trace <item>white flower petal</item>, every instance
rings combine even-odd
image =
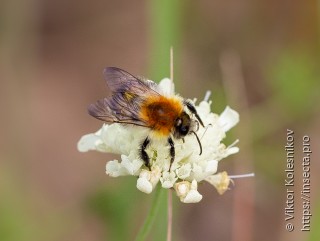
[[[135,175],[136,173],[140,168],[143,164],[143,162],[139,160],[135,160],[131,161],[126,155],[121,155],[121,159],[122,159],[121,165],[125,168],[130,175]]]
[[[196,108],[199,115],[205,117],[210,113],[210,103],[209,103],[205,101],[201,101],[198,107]]]
[[[182,201],[182,202],[187,203],[196,203],[201,201],[202,199],[202,195],[196,190],[190,190],[186,196]]]
[[[115,160],[107,162],[106,167],[106,173],[111,176],[113,177],[117,177],[122,175],[126,175],[126,174],[123,169],[121,165],[118,160]]]
[[[174,184],[175,183],[169,180],[166,180],[161,182],[163,188],[168,189],[172,188]]]
[[[191,165],[189,162],[188,164],[182,165],[180,168],[176,169],[176,173],[177,175],[180,179],[184,179],[190,176],[191,170]]]
[[[163,78],[165,79],[162,79],[158,85],[159,92],[163,95],[166,96],[170,96],[174,95],[174,84],[172,80],[168,78]]]
[[[229,107],[230,106],[227,106],[224,111],[220,114],[218,121],[220,126],[223,128],[224,132],[226,132],[236,125],[239,121],[239,116],[238,112],[237,112]]]
[[[227,148],[227,156],[234,154],[239,152],[239,148],[237,147],[230,147],[232,148]]]
[[[207,165],[205,171],[206,172],[209,174],[213,174],[217,172],[218,165],[218,161],[216,160],[211,160],[207,162]]]
[[[148,180],[150,180],[151,176],[151,172],[147,170],[143,169],[143,171],[142,169],[139,175],[140,178],[144,178]]]
[[[132,161],[133,169],[133,175],[136,175],[139,171],[142,165],[144,164],[143,161],[135,159],[135,160]]]
[[[202,198],[202,196],[197,190],[197,184],[196,180],[193,180],[192,183],[191,183],[187,181],[183,181],[175,184],[175,189],[178,196],[182,202],[187,203],[195,203],[199,202]]]
[[[78,150],[81,152],[86,152],[90,150],[94,150],[98,149],[95,147],[101,142],[101,138],[95,134],[91,133],[92,134],[89,134],[82,136],[77,145]]]
[[[197,163],[193,163],[193,166],[192,171],[188,179],[186,180],[197,180],[195,181],[200,182],[203,180],[208,176],[213,174],[216,173],[218,166],[218,161],[214,159],[215,160],[205,161],[207,160],[202,160]]]
[[[165,172],[162,174],[162,178],[161,176],[160,181],[162,185],[162,187],[168,189],[168,188],[172,188],[174,184],[178,178],[176,176],[174,172],[168,173],[170,172]]]
[[[139,179],[138,177],[137,184],[137,188],[141,191],[148,194],[152,192],[153,188],[152,184],[144,177],[140,177]]]
[[[197,190],[198,184],[196,180],[193,180],[191,183],[191,190]]]

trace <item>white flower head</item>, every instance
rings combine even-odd
[[[154,189],[156,185],[160,182],[163,188],[174,188],[181,201],[185,203],[193,203],[198,202],[202,199],[202,195],[198,191],[198,183],[205,181],[212,183],[217,189],[219,193],[223,193],[228,188],[230,180],[223,174],[216,174],[219,162],[224,158],[239,151],[239,148],[234,146],[236,143],[226,147],[222,142],[229,130],[239,122],[239,114],[227,106],[221,115],[216,114],[211,112],[210,107],[211,103],[206,95],[206,99],[197,105],[194,101],[188,100],[194,105],[196,110],[204,125],[204,127],[200,125],[196,128],[195,133],[199,139],[199,142],[194,134],[187,135],[183,138],[173,138],[174,142],[175,154],[173,163],[171,163],[170,148],[166,139],[153,137],[152,130],[145,127],[130,125],[123,125],[115,123],[111,124],[105,124],[95,133],[84,135],[78,143],[78,150],[82,152],[93,150],[104,152],[120,154],[121,161],[115,160],[109,161],[106,165],[106,173],[113,177],[129,175],[138,177],[136,186],[141,191],[147,193],[151,193]],[[157,87],[157,91],[162,95],[166,97],[174,96],[174,83],[169,79],[163,79]],[[141,145],[147,136],[152,140],[145,151],[150,160],[149,166],[145,164],[141,157]],[[195,118],[194,114],[189,113],[191,118]]]

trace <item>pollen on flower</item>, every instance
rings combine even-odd
[[[215,175],[209,176],[206,179],[206,181],[213,185],[217,190],[220,195],[224,194],[228,189],[229,187],[230,182],[233,182],[232,179],[230,179],[226,171],[219,173]]]
[[[197,105],[195,101],[191,101],[194,105],[198,114],[205,125],[200,127],[195,131],[200,140],[203,154],[199,155],[199,144],[194,135],[188,135],[181,139],[175,140],[175,155],[174,162],[170,165],[171,158],[169,154],[170,148],[166,142],[159,139],[151,142],[146,151],[150,159],[150,165],[148,168],[141,158],[139,152],[141,143],[147,136],[152,137],[148,128],[138,126],[115,124],[104,124],[101,129],[94,133],[85,135],[81,138],[78,144],[78,150],[82,152],[93,150],[110,153],[120,154],[119,160],[112,160],[106,163],[106,172],[109,176],[116,177],[129,175],[137,177],[137,182],[136,187],[141,191],[145,193],[150,193],[155,189],[156,185],[160,185],[165,189],[171,188],[175,190],[178,197],[183,203],[195,203],[200,201],[202,197],[198,190],[198,184],[205,181],[211,183],[217,189],[218,193],[223,194],[228,188],[231,181],[226,172],[217,173],[218,165],[221,160],[229,156],[238,152],[239,148],[235,146],[236,142],[227,147],[222,141],[225,137],[227,132],[239,122],[239,114],[227,106],[223,112],[219,115],[211,112],[210,108],[211,102],[206,94],[206,98]],[[173,82],[169,79],[165,79],[158,84],[159,92],[165,96],[174,96],[174,87]]]
[[[191,184],[191,183],[187,181],[183,181],[175,184],[175,189],[177,193],[178,197],[182,197],[184,198],[190,190]]]

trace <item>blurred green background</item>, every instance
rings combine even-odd
[[[6,241],[133,240],[149,209],[152,196],[141,193],[135,187],[136,180],[132,178],[112,178],[105,175],[105,162],[118,156],[92,152],[80,154],[75,147],[81,135],[99,130],[101,123],[88,115],[85,107],[108,94],[101,71],[107,66],[117,66],[133,74],[147,77],[156,81],[169,76],[169,48],[173,45],[176,91],[185,97],[202,99],[207,90],[212,90],[213,112],[220,113],[227,104],[239,112],[241,121],[231,132],[224,143],[230,144],[235,139],[240,139],[240,153],[223,161],[218,168],[233,174],[255,172],[255,178],[236,180],[236,186],[220,197],[211,186],[204,184],[199,187],[205,198],[198,204],[181,204],[174,195],[174,215],[173,232],[174,240],[216,240],[249,241],[253,240],[314,241],[320,240],[320,195],[318,190],[319,178],[319,99],[320,1],[269,1],[263,0],[221,1],[159,0],[143,1],[107,0],[78,1],[2,0],[0,4],[0,104],[1,108],[0,167],[0,241]],[[295,230],[290,234],[285,228],[285,214],[286,189],[284,185],[286,156],[285,149],[287,127],[295,131]],[[310,135],[313,153],[311,163],[311,212],[311,232],[301,232],[301,202],[299,194],[302,186],[301,177],[302,135]],[[160,212],[149,240],[164,240],[166,235],[166,198],[164,194]]]

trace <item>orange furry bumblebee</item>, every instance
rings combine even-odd
[[[193,133],[197,139],[200,147],[200,156],[202,152],[201,143],[195,131],[199,126],[199,122],[203,127],[203,123],[198,114],[193,104],[177,95],[167,96],[161,94],[157,85],[152,81],[143,79],[136,77],[121,69],[114,67],[109,67],[104,70],[105,78],[108,86],[112,92],[112,96],[98,101],[94,104],[91,104],[88,109],[90,115],[96,118],[104,121],[108,123],[119,123],[125,125],[129,124],[149,128],[152,134],[160,138],[166,138],[170,148],[171,163],[170,167],[173,162],[175,157],[175,149],[173,139],[182,139],[187,135]],[[140,152],[140,157],[148,168],[151,169],[150,160],[146,150],[152,140],[148,135],[141,143]]]

